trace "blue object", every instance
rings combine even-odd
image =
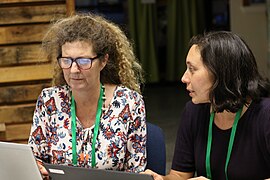
[[[163,131],[160,127],[151,123],[147,122],[147,140],[146,144],[147,156],[147,164],[146,169],[149,169],[161,175],[165,175],[166,171],[166,152],[165,139]]]

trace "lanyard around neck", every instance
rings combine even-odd
[[[94,168],[96,163],[95,151],[95,147],[97,136],[98,135],[100,119],[102,110],[103,100],[102,98],[104,94],[104,91],[102,85],[100,85],[100,93],[99,97],[97,110],[95,124],[94,129],[94,133],[92,143],[92,151],[91,155],[92,159],[91,160],[91,164],[92,168]],[[76,106],[75,101],[73,95],[71,95],[71,111],[72,121],[71,125],[72,131],[72,162],[74,166],[77,166],[77,152],[76,145],[77,141],[76,130],[77,130],[76,123]]]
[[[237,127],[242,111],[243,107],[239,109],[236,114],[232,128],[230,136],[229,144],[227,154],[225,168],[225,172],[226,180],[228,180],[228,175],[227,173],[228,165],[230,158],[234,141]],[[212,112],[210,118],[208,133],[208,137],[206,155],[206,168],[207,178],[211,179],[212,177],[211,172],[210,159],[212,140],[212,128],[215,114],[216,113]]]

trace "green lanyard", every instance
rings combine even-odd
[[[95,146],[98,133],[99,129],[99,126],[102,109],[103,101],[102,96],[103,98],[104,91],[102,87],[102,85],[100,85],[100,94],[98,102],[97,112],[96,115],[96,119],[94,129],[94,134],[92,144],[92,152],[91,157],[92,155],[92,160],[91,164],[92,168],[94,168],[96,163],[95,150]],[[71,106],[72,124],[71,122],[72,130],[72,162],[74,166],[77,166],[77,152],[76,145],[77,141],[76,136],[76,129],[77,131],[76,124],[76,112],[75,103],[73,95],[71,95]]]
[[[227,154],[225,168],[225,172],[226,180],[228,180],[228,175],[227,173],[228,165],[230,158],[234,141],[237,127],[242,111],[243,107],[239,109],[236,114],[232,128],[230,136],[229,144]],[[212,112],[210,118],[208,133],[207,149],[206,154],[206,168],[207,178],[211,179],[212,177],[211,172],[210,161],[210,157],[212,141],[212,128],[215,114],[216,113]]]

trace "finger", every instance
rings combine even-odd
[[[202,176],[198,176],[200,177],[190,178],[187,180],[208,180],[208,179]]]
[[[156,173],[151,170],[148,169],[143,172],[140,173],[142,174],[147,174],[153,176],[156,174]]]
[[[39,169],[42,175],[47,176],[49,175],[47,169],[46,171],[45,167],[41,165]]]
[[[162,176],[158,174],[151,170],[148,169],[143,172],[142,173],[142,174],[146,174],[151,175],[154,179],[155,180],[163,180]]]
[[[151,170],[149,169],[147,169],[143,172],[141,173],[146,174],[150,174],[150,175],[155,173]]]
[[[48,172],[41,162],[37,161],[37,164],[40,171],[43,176],[49,176],[49,173]]]
[[[48,172],[44,166],[42,165],[38,165],[39,167],[39,169],[42,175],[43,180],[49,180],[49,176]]]

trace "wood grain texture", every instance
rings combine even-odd
[[[0,75],[1,73],[0,79],[0,83],[17,82],[27,81],[40,80],[52,79],[53,70],[52,69],[52,65],[50,64],[43,64],[41,65],[36,65],[24,66],[6,67],[0,68]]]
[[[2,4],[19,3],[29,3],[33,2],[31,3],[42,2],[65,2],[65,0],[5,0],[1,0],[0,2],[0,6]],[[68,0],[66,0],[66,1],[70,1]]]
[[[5,123],[1,123],[0,121],[0,132],[5,132],[6,130],[6,128]]]
[[[0,24],[5,25],[15,24],[24,23],[33,23],[48,22],[64,17],[66,14],[66,6],[67,5],[64,4],[60,5],[45,5],[31,6],[11,7],[1,7],[0,5]]]
[[[14,124],[6,125],[6,130],[4,134],[4,139],[6,141],[16,141],[21,140],[27,141],[28,137],[29,139],[30,131],[32,123],[23,123],[21,124]],[[1,137],[0,135],[0,141],[3,137]]]
[[[52,61],[46,59],[40,48],[42,39],[50,26],[50,22],[52,21],[75,13],[75,0],[0,0],[0,87],[0,141],[7,141],[27,144],[28,140],[35,107],[37,99],[43,88],[51,86],[50,81],[53,75],[53,68]]]
[[[42,84],[24,85],[10,86],[4,87],[0,87],[0,104],[3,105],[19,103],[28,102],[35,102],[37,98],[41,92],[41,90],[45,88],[50,86],[50,83],[46,83]],[[19,105],[18,108],[20,107]]]
[[[33,103],[31,104],[18,105],[4,106],[0,106],[0,124],[3,123],[7,124],[6,123],[10,124],[15,123],[21,123],[32,122],[33,114],[35,108],[35,104]]]
[[[43,37],[48,29],[49,25],[50,24],[28,24],[28,25],[8,26],[6,26],[0,27],[0,45],[12,44],[25,43],[41,42]]]
[[[1,58],[0,63],[0,67],[3,66],[11,66],[29,64],[36,64],[42,62],[48,62],[40,47],[42,45],[38,44],[29,44],[31,45],[6,46],[0,47],[0,56]]]

